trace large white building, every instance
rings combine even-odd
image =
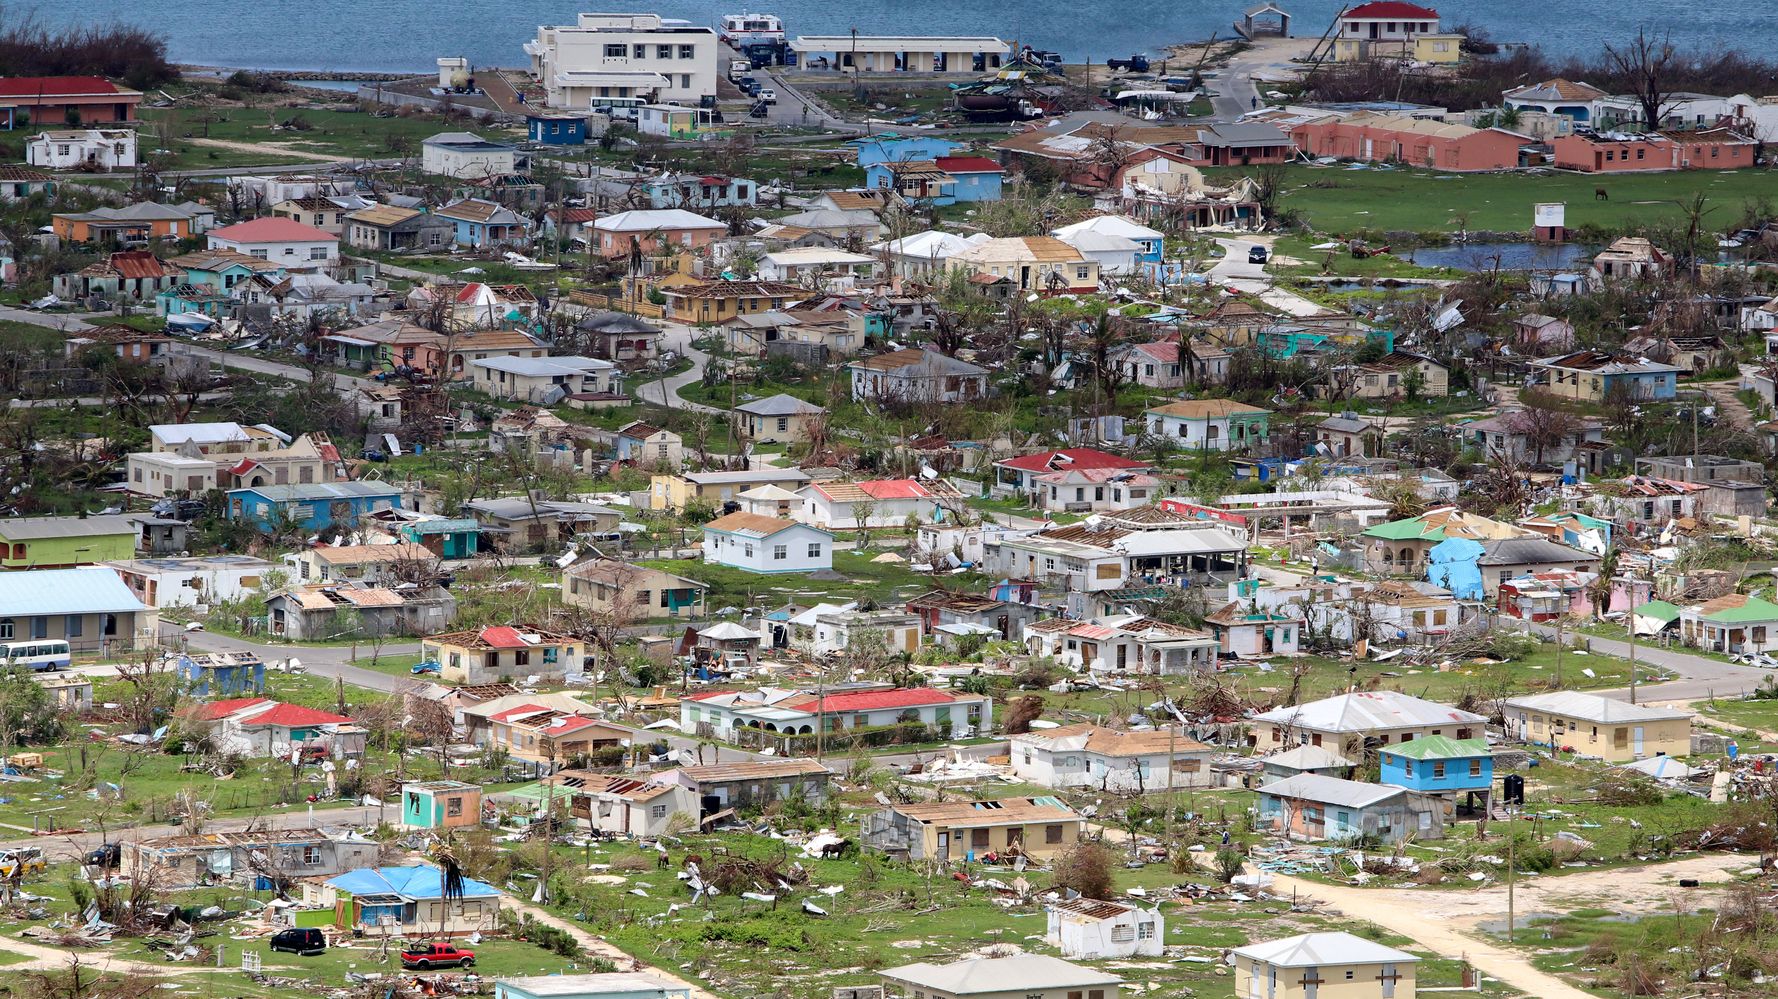
[[[545,89],[548,106],[581,110],[616,103],[628,106],[657,101],[695,104],[716,95],[719,58],[717,35],[712,28],[662,18],[656,14],[581,13],[573,25],[539,26],[536,38],[523,46],[531,59],[531,73]]]
[[[768,574],[799,573],[832,569],[834,535],[828,532],[805,524],[751,513],[735,512],[718,518],[704,525],[703,555],[706,562],[725,565],[751,572]]]
[[[1013,775],[1024,781],[1053,789],[1088,788],[1137,793],[1211,785],[1210,763],[1215,750],[1179,732],[1162,729],[1138,731],[1113,730],[1085,723],[1052,729],[1038,730],[1011,736],[1009,750]]]
[[[137,134],[131,129],[74,129],[43,131],[26,141],[26,163],[32,167],[63,170],[88,169],[112,170],[134,168],[137,162]]]
[[[291,219],[273,216],[268,216],[208,231],[206,235],[209,250],[230,250],[255,258],[281,264],[287,267],[322,267],[334,265],[339,259],[339,236]]]
[[[461,179],[478,179],[501,176],[519,172],[522,164],[516,147],[506,143],[486,139],[468,132],[444,132],[432,136],[422,141],[422,168],[426,173]]]

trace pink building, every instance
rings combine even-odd
[[[726,224],[682,209],[651,209],[626,211],[598,219],[591,224],[596,245],[600,254],[608,259],[622,259],[636,252],[646,257],[699,250],[729,231]]]
[[[1529,137],[1497,128],[1478,129],[1458,124],[1403,116],[1363,112],[1343,118],[1323,118],[1294,125],[1290,133],[1299,150],[1310,156],[1377,162],[1388,161],[1454,172],[1471,172],[1516,169],[1520,164],[1520,148],[1533,140]]]
[[[1561,136],[1553,141],[1554,164],[1557,168],[1594,173],[1661,171],[1685,169],[1739,169],[1753,166],[1756,141],[1726,127],[1691,131],[1676,131],[1642,134],[1611,133],[1611,138],[1592,133]]]
[[[1537,622],[1555,621],[1559,618],[1590,617],[1593,609],[1589,588],[1596,577],[1594,573],[1581,573],[1570,570],[1551,570],[1528,574],[1501,582],[1496,603],[1500,612],[1510,617]]]

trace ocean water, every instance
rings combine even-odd
[[[307,0],[40,0],[6,4],[6,15],[32,14],[48,23],[126,21],[164,30],[177,61],[230,67],[342,71],[431,71],[440,56],[467,56],[475,65],[523,66],[527,60],[520,48],[540,24],[570,24],[579,10],[652,12],[714,26],[724,13],[740,13],[748,5],[724,0],[586,0],[580,4],[550,0]],[[790,34],[845,34],[854,27],[864,34],[991,35],[1061,52],[1071,63],[1143,52],[1157,56],[1166,43],[1232,35],[1232,21],[1254,0],[879,0],[843,5],[824,0],[754,0],[751,9],[780,15]],[[1604,43],[1629,38],[1640,25],[1667,32],[1686,47],[1766,47],[1778,34],[1778,4],[1770,0],[1669,0],[1632,0],[1608,5],[1589,0],[1432,0],[1446,26],[1469,22],[1487,28],[1496,40],[1534,42],[1554,52],[1592,54]],[[1321,34],[1341,5],[1335,0],[1282,0],[1295,19],[1293,35]]]

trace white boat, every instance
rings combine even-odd
[[[778,45],[786,42],[786,35],[781,17],[770,14],[743,13],[723,15],[721,19],[720,38],[740,50],[753,45]]]

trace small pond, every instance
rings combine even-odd
[[[1465,243],[1401,250],[1398,255],[1400,259],[1423,266],[1445,267],[1467,271],[1480,271],[1492,268],[1498,256],[1500,269],[1519,271],[1553,271],[1583,268],[1599,250],[1591,244],[1502,241]]]

